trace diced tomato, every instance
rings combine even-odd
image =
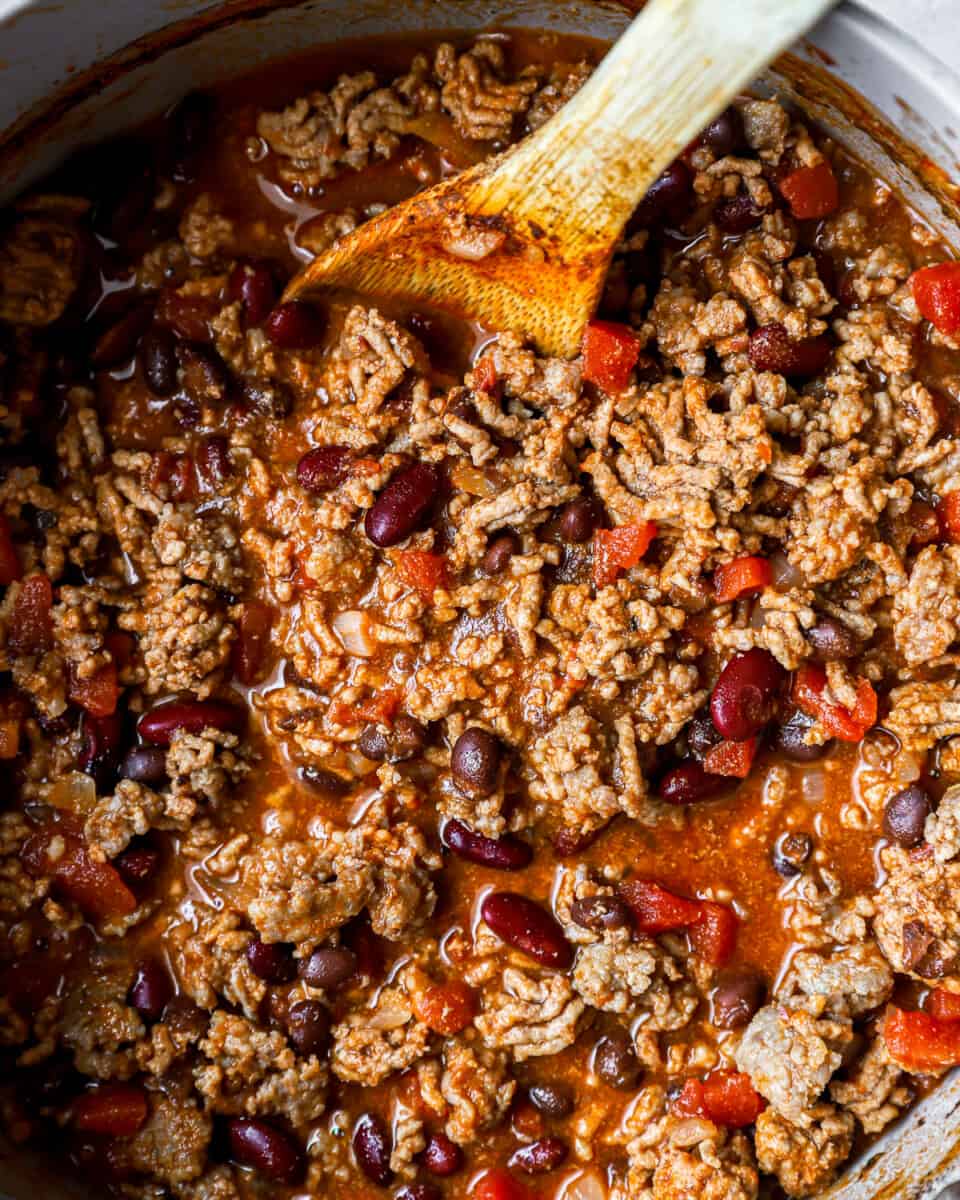
[[[621,883],[619,890],[622,897],[633,911],[637,928],[641,933],[657,933],[685,928],[693,924],[699,918],[701,911],[700,902],[675,895],[653,880],[631,879]]]
[[[98,919],[130,914],[137,907],[136,899],[111,863],[92,861],[80,837],[54,826],[41,831],[27,839],[21,849],[21,858],[27,871],[34,876],[52,875],[59,892],[89,915]],[[52,847],[59,849],[62,842],[63,852],[53,856],[49,853]]]
[[[234,645],[233,659],[234,673],[242,684],[251,685],[257,681],[260,676],[266,656],[269,643],[269,635],[273,620],[273,610],[269,605],[257,600],[250,600],[243,604],[239,621],[238,639]]]
[[[447,983],[427,988],[415,998],[414,1005],[417,1016],[435,1033],[443,1035],[453,1035],[463,1030],[472,1021],[475,1010],[475,999],[473,990],[466,984],[456,979]]]
[[[119,688],[116,663],[111,661],[100,668],[88,678],[79,679],[71,672],[69,688],[69,698],[92,716],[99,718],[107,717],[115,712],[119,695]]]
[[[960,1064],[960,1022],[943,1020],[923,1011],[909,1011],[893,1007],[883,1024],[883,1035],[887,1050],[893,1060],[906,1070],[923,1073],[940,1071]]]
[[[713,966],[721,966],[729,960],[735,950],[739,922],[734,912],[729,907],[710,901],[699,901],[700,911],[697,919],[689,928],[689,937],[692,948],[702,958]]]
[[[798,219],[816,219],[824,217],[835,211],[839,205],[839,187],[832,168],[828,162],[824,161],[815,166],[797,168],[780,180],[779,188],[790,207],[793,216]]]
[[[493,391],[497,383],[497,377],[496,370],[492,355],[485,354],[473,365],[473,383],[476,390],[484,391],[489,393]]]
[[[161,292],[156,309],[156,320],[160,323],[168,326],[188,341],[199,342],[208,342],[212,340],[209,322],[216,316],[222,303],[215,297],[197,294],[192,295],[183,290],[167,288]]]
[[[159,451],[153,455],[149,476],[151,484],[154,488],[158,485],[167,485],[171,499],[178,501],[185,500],[195,496],[197,489],[195,467],[192,459],[188,454]]]
[[[589,323],[585,331],[582,344],[583,362],[583,379],[594,383],[608,392],[620,392],[628,385],[630,374],[639,358],[640,342],[634,331],[628,326],[610,321],[594,320]]]
[[[125,1083],[110,1083],[101,1085],[79,1097],[73,1106],[73,1123],[75,1128],[84,1132],[107,1135],[115,1137],[129,1136],[137,1132],[145,1122],[148,1114],[148,1103],[144,1089]]]
[[[947,1022],[955,1022],[960,1021],[960,994],[950,992],[939,988],[930,992],[925,1001],[925,1010],[933,1017],[940,1021]]]
[[[941,332],[949,336],[960,331],[960,261],[949,261],[918,269],[911,277],[911,288],[914,299],[922,316],[928,320]]]
[[[524,1184],[503,1168],[493,1168],[485,1173],[476,1183],[471,1194],[473,1200],[533,1200],[535,1194]]]
[[[119,672],[128,666],[133,656],[136,643],[132,635],[118,631],[111,631],[105,635],[104,640],[106,647],[109,651]]]
[[[22,577],[22,567],[13,540],[9,523],[4,514],[0,513],[0,586],[5,586]]]
[[[444,555],[413,549],[396,552],[395,560],[397,571],[400,577],[407,586],[420,593],[423,598],[429,600],[437,588],[447,586],[447,563]]]
[[[675,1097],[670,1106],[674,1115],[681,1117],[695,1117],[709,1120],[706,1104],[703,1080],[690,1078],[686,1080],[679,1094]]]
[[[713,581],[716,600],[721,604],[747,595],[757,593],[772,584],[772,570],[770,562],[765,558],[757,556],[743,556],[718,567],[714,573]]]
[[[657,527],[653,521],[637,521],[622,525],[610,530],[596,530],[593,542],[593,580],[596,587],[603,587],[615,581],[622,572],[638,564],[643,557],[657,533]]]
[[[740,1128],[753,1123],[766,1106],[766,1102],[756,1091],[749,1076],[732,1070],[718,1070],[713,1072],[704,1080],[688,1079],[670,1107],[676,1116],[705,1118],[727,1128]]]
[[[816,664],[805,664],[795,673],[792,688],[792,699],[804,712],[818,720],[826,732],[832,737],[851,742],[858,742],[877,721],[878,706],[876,693],[868,680],[861,678],[857,680],[857,697],[855,707],[851,710],[826,700],[823,693],[826,687],[826,674],[824,668]]]
[[[402,690],[395,688],[385,688],[354,706],[354,711],[359,718],[368,721],[381,724],[390,724],[400,707],[403,696]]]
[[[53,636],[51,611],[53,602],[52,581],[44,574],[38,572],[23,579],[14,603],[8,638],[11,648],[18,654],[40,654],[51,646]]]
[[[940,536],[943,541],[955,544],[960,544],[960,488],[943,496],[936,508],[936,514],[939,526]]]
[[[703,769],[709,773],[729,777],[745,779],[749,775],[759,744],[759,737],[754,737],[740,742],[722,741],[707,752],[703,760]]]

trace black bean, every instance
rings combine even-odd
[[[784,835],[775,843],[772,853],[772,860],[775,871],[785,878],[793,878],[801,873],[813,850],[813,843],[810,835],[804,832],[792,832]]]
[[[166,752],[161,746],[139,746],[130,750],[122,761],[119,772],[121,778],[149,785],[160,784],[167,779]]]
[[[327,1046],[329,1038],[330,1022],[326,1009],[319,1001],[305,1000],[293,1004],[287,1012],[286,1021],[287,1030],[290,1041],[298,1053],[305,1056],[322,1054]]]
[[[692,175],[685,163],[677,158],[654,182],[639,205],[632,219],[633,223],[646,226],[667,218],[675,218],[681,215],[688,204],[692,191]]]
[[[359,1117],[354,1128],[352,1143],[357,1163],[365,1174],[372,1182],[385,1187],[391,1180],[393,1173],[390,1167],[391,1150],[389,1136],[383,1121],[377,1114],[367,1113]]]
[[[628,1090],[636,1087],[640,1077],[641,1069],[630,1034],[622,1027],[613,1030],[601,1039],[596,1047],[594,1057],[594,1068],[597,1074],[607,1085],[620,1090]]]
[[[357,968],[357,956],[349,949],[345,947],[337,948],[321,948],[316,950],[300,965],[300,978],[310,986],[320,989],[333,990],[337,989],[353,976]]]
[[[382,548],[393,546],[404,540],[423,525],[426,519],[439,489],[440,478],[436,467],[426,463],[418,463],[394,476],[366,514],[364,525],[366,534],[370,541]]]
[[[505,570],[511,558],[520,551],[521,547],[520,539],[516,533],[509,531],[498,535],[488,545],[482,560],[480,570],[484,575],[493,576],[500,574]]]
[[[806,736],[813,723],[811,719],[798,711],[792,714],[787,721],[776,726],[773,732],[772,741],[773,746],[791,760],[800,763],[807,763],[816,761],[823,757],[832,748],[832,741],[810,744],[806,740]]]
[[[365,726],[358,741],[358,747],[364,756],[375,761],[396,763],[407,760],[421,753],[426,743],[426,730],[416,719],[407,714],[399,714],[389,728],[375,724]]]
[[[292,413],[294,406],[294,395],[290,388],[276,380],[269,381],[246,378],[241,383],[241,397],[243,405],[249,410],[260,415],[276,419],[283,419]]]
[[[284,1184],[295,1184],[302,1176],[305,1164],[301,1151],[288,1134],[265,1121],[253,1118],[234,1118],[228,1124],[228,1134],[232,1156],[239,1163],[252,1167],[267,1178]]]
[[[474,726],[464,731],[456,741],[451,756],[451,770],[454,781],[461,791],[476,798],[488,795],[496,789],[501,758],[501,745],[497,738],[487,730]]]
[[[726,156],[745,145],[744,127],[739,111],[730,105],[704,129],[697,141],[713,150],[718,157]]]
[[[616,896],[597,895],[574,900],[570,906],[570,915],[574,922],[584,928],[597,932],[612,929],[624,928],[630,924],[630,915],[626,904]]]
[[[343,796],[348,794],[352,788],[350,781],[335,773],[322,767],[311,765],[303,767],[300,772],[301,778],[315,790],[335,796]]]
[[[292,948],[286,943],[265,943],[258,936],[248,944],[246,957],[251,970],[260,978],[269,983],[277,984],[289,982],[296,976],[296,965],[292,956]]]
[[[887,802],[883,819],[883,829],[889,838],[906,848],[915,847],[923,841],[926,820],[933,810],[933,806],[930,796],[924,788],[915,782],[897,793]]]
[[[549,1117],[556,1119],[562,1118],[568,1115],[573,1111],[574,1103],[573,1095],[567,1086],[560,1084],[534,1084],[528,1090],[528,1095],[531,1102],[538,1111]]]
[[[818,621],[805,635],[814,652],[813,656],[816,661],[823,663],[850,660],[858,654],[862,644],[860,638],[847,626],[832,617],[821,617]]]
[[[722,974],[710,997],[712,1023],[720,1029],[729,1030],[743,1028],[761,1006],[764,998],[764,985],[759,976],[748,970],[731,970]]]
[[[696,758],[701,759],[711,749],[722,741],[722,736],[714,725],[708,713],[702,713],[692,719],[687,728],[687,743],[690,751]]]
[[[713,220],[721,231],[726,234],[737,235],[745,233],[759,224],[763,216],[763,211],[757,207],[748,195],[743,194],[718,201],[713,211]]]
[[[145,381],[149,389],[155,396],[164,398],[173,394],[177,386],[177,362],[175,340],[173,333],[164,326],[155,326],[142,336],[138,348],[138,357]]]
[[[223,403],[227,398],[231,384],[230,375],[225,363],[212,348],[200,345],[190,345],[181,343],[178,347],[178,355],[181,371],[180,379],[187,394],[198,406]]]
[[[566,541],[578,544],[587,542],[602,521],[602,514],[598,503],[594,498],[582,497],[566,504],[560,512],[559,523],[560,536]]]
[[[174,992],[173,985],[168,972],[161,962],[155,959],[146,959],[139,965],[128,996],[128,1003],[149,1021],[158,1021]]]

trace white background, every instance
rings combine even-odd
[[[885,17],[898,27],[911,35],[931,52],[960,74],[960,0],[857,0],[862,6]]]

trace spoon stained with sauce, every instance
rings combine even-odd
[[[543,353],[571,357],[578,352],[584,330],[596,306],[613,250],[636,206],[669,164],[780,51],[808,29],[835,0],[651,0],[576,95],[540,129],[508,150],[422,192],[370,220],[303,269],[289,284],[285,299],[307,299],[332,289],[437,306],[496,330],[520,332]]]

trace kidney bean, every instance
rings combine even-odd
[[[630,1090],[637,1086],[641,1072],[641,1067],[634,1048],[633,1039],[627,1031],[621,1027],[617,1027],[601,1039],[597,1044],[594,1055],[594,1069],[599,1077],[609,1086],[619,1090]]]
[[[692,759],[687,759],[661,776],[658,788],[658,794],[662,800],[675,804],[691,804],[710,798],[724,788],[730,782],[725,777],[706,772],[700,763]]]
[[[300,977],[309,986],[330,991],[337,989],[350,979],[357,970],[358,963],[356,953],[345,947],[337,948],[321,948],[314,951],[300,966]]]
[[[395,1200],[441,1200],[442,1194],[438,1187],[430,1183],[421,1182],[412,1184],[404,1187],[395,1194]]]
[[[393,1175],[390,1165],[391,1150],[389,1136],[381,1117],[372,1113],[365,1113],[359,1117],[355,1125],[352,1142],[354,1154],[358,1165],[364,1173],[372,1182],[381,1186],[387,1186]]]
[[[173,985],[167,970],[159,960],[150,958],[140,963],[128,995],[128,1003],[133,1007],[147,1020],[151,1022],[158,1021],[165,1007],[174,994]]]
[[[785,677],[784,669],[768,651],[755,647],[730,659],[722,671],[714,687],[710,702],[710,711],[714,725],[724,738],[741,742],[755,735],[774,715],[779,692]]]
[[[750,335],[748,353],[751,364],[758,370],[776,372],[787,376],[808,377],[818,374],[825,366],[832,352],[833,346],[829,337],[825,334],[793,342],[783,324],[773,323],[759,328]]]
[[[311,1000],[304,1000],[291,1005],[286,1018],[287,1032],[292,1045],[298,1053],[305,1056],[322,1054],[326,1049],[329,1039],[330,1021],[326,1010],[320,1002]]]
[[[143,375],[148,388],[156,396],[162,398],[170,397],[176,389],[178,382],[178,369],[175,338],[171,330],[163,326],[155,325],[143,335],[139,344],[137,354]]]
[[[113,867],[131,887],[141,888],[151,880],[159,865],[160,856],[158,851],[149,847],[129,847],[112,861]]]
[[[273,309],[277,298],[277,287],[271,270],[264,264],[241,263],[237,265],[231,273],[228,285],[230,295],[233,300],[243,305],[246,322],[253,326],[260,325],[269,315]]]
[[[198,448],[196,456],[196,464],[202,478],[207,485],[215,490],[224,484],[234,471],[229,452],[229,446],[226,438],[218,434],[204,437]]]
[[[580,854],[596,840],[600,833],[600,828],[586,831],[576,827],[567,827],[557,830],[552,839],[552,847],[554,855],[559,858],[571,857]]]
[[[260,978],[269,983],[278,984],[289,982],[296,976],[297,970],[292,955],[292,949],[287,943],[265,943],[257,936],[247,946],[246,957],[251,970]]]
[[[740,235],[757,226],[763,218],[763,211],[756,206],[750,196],[742,194],[718,201],[713,211],[713,219],[718,228],[725,234]]]
[[[85,1093],[76,1100],[72,1109],[73,1127],[83,1132],[118,1137],[130,1136],[138,1131],[146,1120],[148,1113],[148,1102],[144,1089],[127,1083],[107,1083]]]
[[[886,804],[883,820],[883,829],[889,838],[906,848],[915,847],[923,841],[926,820],[933,810],[933,805],[929,794],[921,785],[914,783],[894,795]]]
[[[814,660],[822,663],[850,660],[856,656],[862,645],[861,640],[855,632],[838,620],[831,617],[821,617],[815,625],[806,633],[806,637],[814,652]]]
[[[231,386],[231,378],[225,363],[212,348],[200,345],[182,345],[178,346],[178,357],[181,369],[180,378],[185,391],[198,407],[211,404],[221,404],[227,399]]]
[[[370,541],[382,548],[394,546],[421,527],[428,515],[439,488],[439,472],[432,464],[417,463],[394,476],[368,511],[365,518],[365,532]]]
[[[93,775],[99,783],[104,782],[109,778],[117,763],[122,735],[122,723],[119,714],[114,713],[104,717],[95,717],[85,712],[82,717],[82,729],[83,743],[78,762],[79,769],[87,773]]]
[[[134,305],[105,330],[98,338],[90,353],[90,360],[93,366],[102,369],[114,367],[130,360],[137,348],[138,341],[149,327],[153,316],[153,305],[151,301]]]
[[[352,458],[352,453],[349,447],[340,445],[328,445],[314,448],[304,454],[297,466],[297,480],[304,489],[313,494],[321,494],[329,491],[336,487],[349,477]]]
[[[347,780],[331,771],[317,766],[309,765],[302,768],[299,773],[301,778],[317,791],[327,793],[333,796],[345,796],[352,790],[351,783]]]
[[[358,747],[364,756],[374,761],[395,763],[407,760],[422,752],[426,743],[426,729],[414,718],[406,714],[399,714],[394,720],[392,727],[388,728],[375,724],[365,726],[358,740]]]
[[[511,530],[500,534],[489,543],[481,561],[480,569],[481,573],[487,576],[495,576],[501,574],[506,568],[511,558],[521,551],[521,542],[519,536]]]
[[[424,1165],[428,1171],[439,1177],[447,1177],[459,1171],[463,1164],[463,1153],[459,1146],[443,1133],[435,1133],[428,1138],[427,1143],[422,1155]]]
[[[277,347],[290,350],[307,349],[317,345],[322,339],[325,323],[319,311],[313,306],[304,302],[295,300],[281,303],[273,310],[263,323],[266,334]]]
[[[775,843],[772,853],[772,862],[775,870],[784,878],[792,878],[801,874],[804,866],[812,854],[813,843],[808,833],[800,832],[791,832],[784,835]]]
[[[817,761],[830,751],[832,741],[816,744],[809,744],[806,740],[806,735],[814,722],[797,711],[792,714],[787,721],[777,725],[773,733],[772,746],[794,762],[807,763]]]
[[[741,115],[735,107],[729,106],[705,128],[698,138],[699,143],[708,147],[720,158],[732,153],[745,145],[745,135]]]
[[[689,750],[698,758],[702,758],[707,752],[722,741],[722,737],[713,724],[709,714],[704,713],[693,718],[686,731]]]
[[[732,970],[722,974],[716,986],[710,994],[711,1020],[716,1027],[727,1031],[744,1027],[763,1003],[765,989],[762,980],[754,973],[748,970]]]
[[[209,143],[212,129],[215,101],[208,93],[193,91],[184,96],[170,112],[169,119],[174,160],[173,169],[174,177],[179,180],[188,180],[195,177],[201,154]]]
[[[556,1168],[566,1159],[568,1152],[567,1143],[558,1137],[545,1137],[519,1149],[511,1156],[508,1165],[527,1174],[540,1174],[548,1172]]]
[[[121,778],[149,785],[161,784],[167,779],[166,752],[162,747],[145,745],[132,748],[122,761],[119,773]]]
[[[533,1084],[528,1090],[528,1096],[535,1109],[549,1118],[560,1119],[570,1114],[575,1106],[571,1090],[563,1084]]]
[[[647,226],[666,218],[674,218],[682,213],[688,204],[692,191],[692,174],[684,162],[677,158],[654,182],[635,211],[631,224]]]
[[[451,771],[454,781],[460,790],[476,799],[486,796],[496,789],[501,757],[501,747],[497,737],[481,727],[470,727],[461,734],[454,745],[451,756]]]
[[[294,406],[294,395],[287,386],[276,380],[268,381],[246,378],[241,381],[241,402],[245,408],[260,415],[275,419],[283,419],[292,413]]]
[[[305,1165],[301,1151],[289,1134],[264,1120],[253,1118],[234,1118],[228,1122],[228,1134],[231,1153],[234,1159],[242,1165],[252,1167],[265,1177],[278,1183],[295,1184],[301,1178]]]
[[[529,844],[510,834],[505,834],[498,838],[491,838],[472,831],[460,821],[452,819],[443,824],[442,843],[465,860],[493,869],[511,871],[524,869],[532,861],[533,851]]]
[[[573,955],[572,949],[556,919],[536,902],[521,894],[510,892],[494,892],[486,896],[481,907],[482,918],[492,931],[505,942],[545,965],[563,968],[570,966]]]
[[[575,923],[594,932],[623,928],[630,924],[630,913],[625,903],[615,896],[609,896],[601,894],[574,900],[570,906],[570,915]]]
[[[145,713],[138,722],[138,732],[145,741],[164,746],[169,745],[174,733],[181,729],[193,734],[199,734],[206,728],[213,728],[224,732],[242,733],[246,725],[247,717],[246,711],[231,703],[217,700],[173,700],[161,704]]]
[[[567,504],[560,510],[559,527],[560,536],[566,541],[577,544],[585,543],[592,537],[595,530],[602,522],[602,513],[597,500],[587,497],[582,497]]]

